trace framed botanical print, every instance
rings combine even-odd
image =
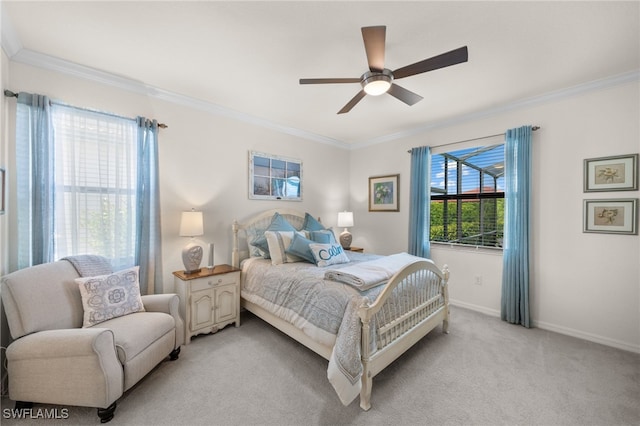
[[[638,189],[638,154],[625,155],[586,159],[584,161],[584,192],[619,191],[632,191]]]
[[[372,212],[399,212],[399,174],[394,175],[371,177],[369,179],[369,211]]]
[[[590,200],[584,200],[584,232],[606,233],[617,234],[627,234],[634,235],[638,233],[637,226],[638,219],[637,212],[638,199],[594,199]]]

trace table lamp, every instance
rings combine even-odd
[[[203,253],[202,247],[194,243],[194,237],[204,235],[203,227],[203,212],[192,210],[190,211],[182,212],[179,236],[186,236],[191,238],[190,242],[182,249],[182,258],[185,269],[185,273],[189,274],[199,272]]]
[[[351,233],[348,232],[347,228],[354,226],[353,212],[344,211],[338,213],[338,227],[343,227],[344,231],[340,234],[339,238],[341,246],[345,249],[349,249],[351,247],[352,237]]]

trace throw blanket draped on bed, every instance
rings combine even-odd
[[[325,272],[325,279],[344,283],[352,286],[362,291],[386,283],[391,277],[405,266],[409,264],[422,259],[407,253],[399,253],[371,261],[358,263],[338,269],[332,269]]]

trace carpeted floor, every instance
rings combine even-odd
[[[450,334],[444,335],[438,327],[374,379],[372,409],[367,412],[360,410],[357,400],[347,407],[342,406],[326,378],[327,361],[248,313],[244,313],[241,328],[227,327],[216,334],[196,337],[182,349],[179,361],[163,363],[120,399],[112,425],[472,425],[640,425],[640,355],[537,329],[525,329],[473,311],[452,307]],[[10,419],[7,411],[14,403],[4,398],[2,425],[100,424],[94,408],[68,407],[68,419]],[[37,415],[39,409],[64,408],[35,404],[32,414]]]

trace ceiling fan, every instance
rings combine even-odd
[[[384,67],[386,26],[373,26],[369,27],[361,27],[369,68],[360,78],[322,78],[300,79],[300,84],[360,83],[362,88],[337,114],[347,113],[361,100],[367,95],[375,96],[388,93],[406,104],[411,106],[423,99],[423,97],[404,88],[394,83],[395,80],[465,62],[468,60],[468,51],[466,46],[438,55],[392,71]]]

